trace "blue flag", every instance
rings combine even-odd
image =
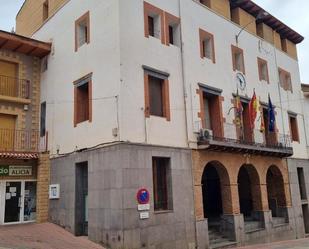
[[[275,124],[276,120],[275,119],[275,115],[274,108],[271,101],[270,95],[268,95],[268,128],[269,132],[275,132]]]

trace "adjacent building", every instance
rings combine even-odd
[[[51,183],[58,187],[60,196],[50,201],[50,220],[62,226],[76,235],[88,234],[89,238],[110,248],[211,248],[298,238],[304,237],[308,224],[299,216],[308,214],[307,198],[293,196],[298,190],[298,181],[305,181],[297,165],[308,165],[306,130],[302,103],[303,93],[301,88],[296,45],[305,38],[251,1],[217,0],[202,1],[188,0],[149,0],[35,1],[27,0],[17,16],[17,32],[45,41],[52,41],[51,53],[46,59],[46,68],[41,75],[41,105],[44,109],[41,126],[45,128],[48,135],[48,149],[51,155]],[[136,194],[140,188],[150,192],[150,206],[138,206]]]
[[[49,168],[49,154],[43,151],[46,151],[45,146],[44,139],[40,139],[39,123],[40,113],[40,85],[41,59],[49,53],[51,48],[51,44],[42,42],[14,34],[3,31],[0,31],[0,225],[15,224],[30,222],[46,222],[48,218],[48,206]]]

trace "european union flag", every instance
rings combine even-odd
[[[275,124],[276,120],[275,119],[275,115],[274,108],[271,101],[270,95],[268,95],[268,128],[269,132],[275,132]]]

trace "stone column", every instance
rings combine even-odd
[[[36,218],[37,223],[41,223],[46,222],[48,221],[48,217],[49,197],[49,193],[50,171],[50,164],[49,153],[47,152],[45,153],[40,153],[38,161],[37,170],[37,220]]]

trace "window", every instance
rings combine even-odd
[[[149,38],[150,36],[161,40],[161,43],[167,45],[174,45],[180,47],[181,43],[180,36],[180,19],[177,17],[165,12],[161,9],[154,6],[144,1],[144,17],[145,37]]]
[[[244,57],[243,50],[239,48],[232,45],[232,54],[233,70],[236,71],[236,70],[241,72],[245,74]]]
[[[42,73],[46,71],[47,71],[48,67],[48,56],[44,56],[46,57],[42,58],[41,63],[41,71]]]
[[[291,79],[291,74],[288,72],[280,68],[277,70],[279,70],[279,74],[280,84],[281,86],[284,90],[293,92],[292,84]]]
[[[43,4],[43,22],[48,19],[49,15],[49,0],[46,0]]]
[[[156,38],[161,39],[162,43],[164,43],[164,38],[162,32],[164,26],[162,25],[163,23],[163,19],[164,11],[146,2],[144,2],[144,12],[145,32],[145,37],[147,37],[151,36]]]
[[[214,39],[213,35],[201,29],[199,30],[200,40],[200,46],[201,58],[207,58],[213,61],[214,64],[215,62],[215,54],[214,43]]]
[[[145,117],[155,116],[164,117],[170,122],[169,92],[169,86],[168,77],[169,75],[163,72],[160,72],[154,69],[144,66],[145,82]]]
[[[289,114],[290,131],[292,141],[297,142],[301,141],[300,140],[299,138],[298,127],[297,120],[297,116],[293,114],[294,115]]]
[[[165,22],[167,32],[166,37],[166,45],[174,45],[179,47],[181,46],[180,31],[180,19],[177,17],[166,12],[164,13],[165,17],[164,19],[166,23]]]
[[[154,157],[152,158],[153,180],[154,203],[154,210],[157,211],[171,210],[173,209],[172,200],[172,189],[171,172],[170,159],[168,158]]]
[[[43,137],[45,136],[46,132],[46,102],[42,102],[44,103],[41,103],[41,107],[40,120],[40,136]]]
[[[90,74],[75,82],[74,83],[74,126],[78,125],[77,124],[88,120],[90,123],[92,120],[92,79],[91,81],[92,74]]]
[[[154,37],[155,35],[154,28],[155,30],[154,23],[154,18],[150,16],[148,16],[148,31],[150,36]]]
[[[151,76],[149,76],[149,88],[150,108],[150,115],[159,116],[164,116],[163,111],[163,90],[164,80],[162,79]]]
[[[303,168],[297,168],[298,181],[299,187],[300,192],[301,200],[307,200],[306,186],[304,174]]]
[[[222,90],[204,85],[205,84],[199,84],[200,88],[198,92],[200,96],[200,111],[199,115],[201,119],[202,123],[202,128],[207,129],[212,131],[214,137],[221,138],[224,136],[224,130],[223,126],[224,120],[222,112],[222,95],[221,97]]]
[[[90,21],[89,12],[88,12],[85,14],[77,20],[76,19],[75,26],[75,51],[77,51],[79,47],[83,46],[82,45],[90,43]]]
[[[260,58],[256,59],[258,60],[258,64],[259,76],[259,80],[261,81],[263,80],[269,83],[269,81],[268,66],[267,61],[264,60]]]

